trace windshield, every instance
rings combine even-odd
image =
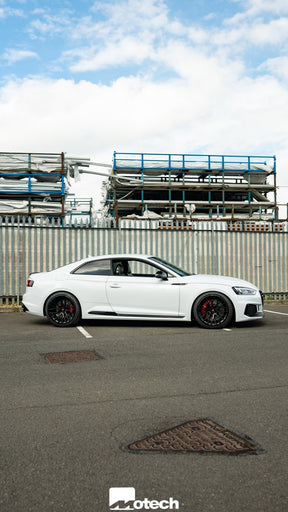
[[[157,263],[159,263],[163,265],[172,271],[180,276],[186,276],[190,275],[190,274],[183,270],[177,267],[173,264],[166,262],[166,261],[159,258],[154,257],[150,257],[149,259]]]

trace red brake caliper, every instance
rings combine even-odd
[[[201,310],[201,314],[204,319],[206,316],[208,305],[210,304],[210,300],[207,300],[202,306]]]
[[[69,309],[71,314],[73,314],[74,310],[74,306],[71,304],[70,303]]]

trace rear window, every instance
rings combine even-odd
[[[90,261],[86,263],[85,263],[72,272],[73,274],[92,275],[110,275],[111,273],[111,267],[110,260],[93,260],[95,261]]]

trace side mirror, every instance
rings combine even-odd
[[[166,280],[168,280],[168,274],[164,271],[160,270],[156,272],[155,277],[159,279]]]

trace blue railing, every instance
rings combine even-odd
[[[114,171],[121,170],[141,170],[145,169],[169,171],[190,171],[217,172],[221,171],[250,172],[264,172],[270,174],[276,174],[276,156],[263,156],[251,155],[247,156],[241,155],[219,155],[187,154],[139,153],[122,153],[114,151],[113,166]]]

